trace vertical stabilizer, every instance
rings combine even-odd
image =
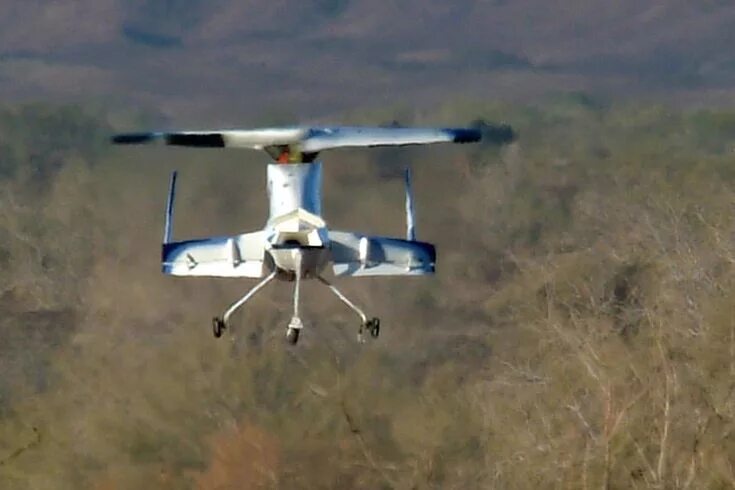
[[[406,239],[410,241],[415,241],[416,237],[415,230],[415,224],[414,209],[411,176],[411,171],[410,167],[406,167],[405,174],[405,183],[406,199],[405,203],[406,213],[406,224],[407,228],[406,233]]]
[[[165,244],[171,243],[173,220],[173,212],[175,196],[175,192],[177,173],[175,170],[171,176],[166,208],[163,242]]]

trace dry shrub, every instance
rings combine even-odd
[[[729,145],[700,145],[696,123],[658,111],[507,109],[522,124],[520,141],[503,151],[483,148],[414,151],[419,237],[439,245],[437,278],[339,281],[349,295],[383,318],[386,327],[378,343],[355,344],[355,318],[332,297],[312,284],[305,288],[309,324],[297,349],[282,345],[282,322],[288,320],[291,285],[278,284],[238,315],[229,336],[216,343],[209,332],[210,316],[249,286],[245,281],[177,280],[159,275],[160,224],[168,166],[155,161],[175,161],[182,171],[176,237],[239,232],[261,226],[264,215],[263,167],[242,165],[245,153],[124,151],[101,155],[92,167],[70,158],[38,190],[20,182],[0,182],[0,245],[3,363],[28,376],[1,385],[13,395],[2,400],[0,425],[0,489],[233,488],[727,488],[735,485],[733,376],[735,372],[733,193],[732,156],[716,149]],[[398,151],[377,154],[382,166],[368,156],[337,154],[325,158],[325,215],[333,228],[399,235],[404,231]],[[65,333],[30,340],[17,327],[46,318]],[[729,126],[707,136],[729,142]]]
[[[210,437],[211,459],[208,467],[200,474],[195,476],[196,488],[200,490],[210,490],[241,489],[245,490],[275,487],[277,482],[277,474],[279,459],[278,441],[274,436],[251,424],[241,423],[235,426],[224,430]]]

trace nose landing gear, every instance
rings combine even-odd
[[[303,327],[303,323],[299,317],[293,317],[287,329],[286,334],[286,338],[288,343],[292,345],[297,344],[299,338],[300,332]]]
[[[222,317],[215,317],[212,321],[213,334],[215,338],[220,338],[226,329],[229,322],[229,319],[234,312],[240,308],[259,291],[276,277],[276,271],[274,271],[257,284],[240,299],[229,307],[225,312]]]
[[[293,315],[286,332],[286,339],[289,344],[294,345],[298,342],[300,332],[303,327],[303,323],[299,316],[300,282],[301,284],[301,254],[299,253],[296,257],[297,270],[296,270],[294,290],[293,301]]]
[[[287,342],[292,345],[298,344],[297,343],[299,338],[300,330],[301,329],[297,329],[291,328],[290,327],[287,329],[286,336]]]

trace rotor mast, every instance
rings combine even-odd
[[[335,126],[331,127],[298,127],[196,131],[153,132],[120,134],[112,137],[115,144],[139,144],[156,143],[168,145],[201,148],[241,148],[265,151],[274,161],[268,165],[268,195],[270,203],[270,220],[298,210],[303,210],[315,216],[321,215],[321,164],[315,160],[320,152],[331,149],[418,145],[441,143],[469,143],[478,141],[482,138],[481,130],[476,128],[432,128]]]
[[[286,162],[282,163],[269,163],[267,169],[267,184],[270,214],[269,222],[277,218],[299,210],[303,210],[316,216],[321,216],[321,200],[322,166],[319,162],[304,163],[300,162]]]

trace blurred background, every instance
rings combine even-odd
[[[735,7],[726,2],[480,0],[459,2],[331,0],[312,1],[70,0],[52,2],[0,0],[0,489],[438,488],[729,488],[735,486],[735,367],[733,189],[735,181]],[[175,238],[233,234],[260,228],[266,218],[265,153],[109,145],[114,131],[300,124],[383,124],[395,122],[407,125],[511,124],[515,133],[512,143],[334,152],[324,156],[324,215],[331,227],[400,236],[404,231],[402,172],[407,164],[414,170],[418,238],[438,244],[436,278],[340,280],[337,285],[384,323],[378,342],[356,344],[354,315],[328,293],[307,282],[303,290],[305,330],[296,348],[283,342],[292,286],[273,285],[234,318],[234,327],[219,341],[212,338],[210,319],[253,284],[246,280],[176,279],[160,275],[160,240],[169,172],[180,170]]]

